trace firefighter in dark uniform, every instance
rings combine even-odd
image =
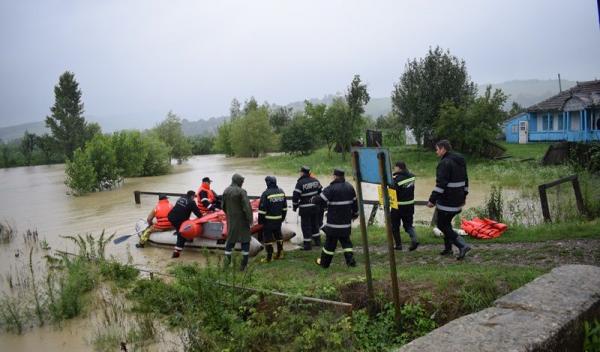
[[[322,187],[319,181],[310,175],[310,168],[306,166],[302,166],[300,170],[300,177],[293,192],[293,212],[299,208],[299,214],[301,218],[301,227],[303,235],[303,250],[312,250],[312,240],[317,247],[321,245],[319,229],[319,207],[311,202],[311,198],[321,193]]]
[[[284,191],[277,186],[276,178],[272,176],[267,176],[265,180],[267,188],[262,194],[260,200],[258,214],[258,222],[263,225],[263,239],[266,250],[267,256],[260,261],[267,263],[273,259],[273,244],[276,240],[277,250],[274,259],[279,259],[283,257],[283,242],[281,230],[281,224],[285,219],[287,211],[287,202]]]
[[[395,165],[393,175],[394,187],[397,197],[397,209],[393,208],[391,210],[392,232],[395,243],[395,250],[402,250],[400,231],[400,226],[403,225],[404,230],[409,234],[411,241],[409,251],[415,250],[419,244],[413,224],[414,208],[414,200],[415,176],[407,170],[406,164],[402,161],[398,161]]]
[[[449,141],[442,140],[436,143],[436,153],[440,158],[436,172],[436,185],[430,196],[427,206],[431,208],[435,206],[437,209],[437,226],[444,235],[444,241],[445,245],[444,250],[439,254],[444,255],[452,255],[452,243],[460,250],[457,259],[462,260],[471,248],[464,241],[464,239],[455,232],[452,226],[452,219],[461,212],[462,207],[465,203],[468,192],[468,179],[466,166],[466,162],[463,156],[453,152]]]
[[[343,170],[335,169],[333,174],[335,179],[323,191],[319,196],[313,197],[312,202],[321,206],[327,208],[327,218],[326,222],[323,226],[323,230],[326,235],[325,241],[320,258],[317,258],[316,263],[324,268],[328,268],[334,255],[338,240],[343,248],[345,260],[347,265],[352,267],[357,266],[353,256],[353,246],[350,238],[352,221],[358,217],[358,206],[354,187],[349,183],[345,181]]]
[[[201,217],[202,215],[195,201],[196,193],[190,190],[186,194],[185,196],[179,198],[171,210],[168,215],[168,219],[175,229],[177,237],[177,241],[171,258],[178,258],[185,245],[186,239],[178,232],[182,223],[190,218],[191,213],[194,213],[197,217]]]

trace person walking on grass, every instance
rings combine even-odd
[[[397,209],[392,207],[391,212],[392,232],[395,243],[395,250],[402,250],[400,231],[400,226],[403,225],[404,230],[409,234],[411,241],[409,251],[415,250],[419,244],[413,224],[414,204],[415,176],[407,170],[406,164],[402,161],[397,161],[394,167],[393,179],[394,183],[393,188],[395,189],[397,197]]]
[[[172,258],[178,258],[185,245],[186,241],[187,241],[179,232],[181,224],[189,219],[191,214],[194,213],[199,219],[202,215],[195,201],[196,195],[194,191],[190,190],[184,196],[179,198],[172,209],[168,214],[168,219],[175,229],[176,233],[177,239]]]
[[[283,256],[283,242],[281,229],[282,223],[285,219],[287,212],[287,202],[284,191],[278,187],[276,178],[272,176],[267,176],[265,180],[267,188],[262,194],[260,200],[258,214],[258,223],[263,225],[263,239],[265,246],[267,256],[260,261],[268,264],[273,258],[273,245],[276,241],[277,251],[273,259],[281,259]]]
[[[455,216],[460,213],[466,201],[466,197],[468,194],[468,181],[466,161],[462,155],[452,152],[452,148],[449,140],[440,140],[435,146],[437,155],[440,159],[436,171],[436,185],[430,196],[427,206],[431,208],[436,207],[437,211],[437,226],[444,235],[444,249],[439,255],[451,255],[453,243],[459,250],[457,260],[462,260],[471,249],[452,227],[452,221]]]
[[[315,204],[311,203],[311,198],[321,193],[322,187],[319,181],[310,175],[310,168],[306,166],[302,166],[300,170],[300,176],[293,192],[292,202],[294,213],[299,207],[299,214],[301,218],[301,228],[303,236],[303,246],[302,250],[311,250],[313,240],[315,246],[321,246],[319,227],[319,207]]]
[[[339,240],[343,250],[346,264],[351,267],[357,266],[353,254],[353,245],[350,239],[351,232],[352,220],[358,218],[358,205],[355,191],[353,186],[349,183],[345,181],[345,174],[343,170],[335,169],[333,173],[334,179],[329,186],[325,188],[321,194],[312,198],[313,203],[327,208],[327,221],[323,226],[323,230],[326,235],[320,258],[316,258],[316,264],[324,268],[329,268]]]
[[[231,257],[232,251],[236,243],[240,241],[243,256],[240,268],[241,272],[245,270],[248,264],[248,259],[250,246],[251,232],[250,230],[253,222],[253,214],[246,191],[242,187],[245,178],[236,173],[232,177],[232,184],[224,190],[222,197],[222,209],[226,215],[228,233],[227,236],[225,252],[225,266],[231,265]]]

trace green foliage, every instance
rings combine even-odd
[[[48,164],[53,162],[62,162],[63,157],[58,149],[58,146],[55,139],[51,136],[47,134],[41,135],[43,136],[38,136],[35,143],[41,152],[43,156],[43,163]]]
[[[188,137],[188,140],[191,145],[191,149],[192,155],[204,155],[213,153],[214,146],[215,142],[215,136],[211,134],[212,135],[208,135]]]
[[[435,122],[435,135],[441,138],[450,140],[454,149],[467,153],[475,155],[487,155],[489,141],[493,141],[496,135],[501,132],[501,124],[504,119],[504,113],[502,107],[506,100],[506,95],[500,90],[496,89],[492,95],[491,86],[488,86],[484,95],[462,105],[458,106],[448,102],[441,105],[439,118]]]
[[[134,267],[130,265],[125,265],[113,260],[109,261],[101,261],[99,266],[101,275],[103,279],[113,281],[119,286],[124,287],[128,286],[133,283],[139,274],[139,270]]]
[[[510,118],[515,116],[518,114],[526,111],[526,108],[522,106],[518,103],[514,101],[511,103],[511,107],[510,109],[506,114],[506,118]]]
[[[379,116],[375,123],[374,128],[382,131],[383,137],[383,144],[386,146],[400,146],[404,145],[406,140],[405,135],[405,131],[404,126],[397,117],[394,113],[391,112],[386,115]]]
[[[271,150],[278,142],[276,136],[271,129],[268,116],[268,109],[265,105],[254,109],[250,101],[244,109],[247,113],[232,123],[230,141],[234,155],[242,157],[257,157]]]
[[[120,171],[117,163],[117,159],[111,138],[101,134],[97,134],[86,144],[85,149],[88,159],[96,174],[96,181],[98,182],[97,189],[111,189],[121,180]]]
[[[222,153],[228,156],[233,156],[234,152],[232,144],[232,136],[233,122],[229,122],[225,121],[222,125],[218,127],[217,134],[214,147],[215,151],[219,153]]]
[[[88,260],[82,257],[78,257],[72,260],[66,259],[63,260],[64,270],[58,274],[58,286],[52,294],[53,298],[49,305],[49,310],[53,320],[59,321],[76,317],[83,311],[86,299],[85,295],[97,286],[97,275],[94,264]]]
[[[347,151],[349,151],[351,144],[361,133],[366,121],[363,116],[364,110],[364,106],[369,102],[370,98],[368,93],[366,84],[362,83],[359,75],[355,75],[346,93],[345,98],[347,106],[347,115],[342,124],[337,126],[338,130],[336,141],[338,146],[342,148],[342,159],[345,160],[345,155]]]
[[[292,108],[284,107],[277,107],[269,112],[269,122],[271,126],[275,133],[279,134],[292,120]]]
[[[180,164],[188,158],[191,154],[191,145],[183,133],[181,120],[177,115],[170,111],[169,111],[166,118],[153,129],[156,134],[166,145],[170,147],[170,153],[171,157],[177,160]]]
[[[412,129],[418,144],[432,145],[435,137],[433,127],[439,115],[440,109],[443,103],[448,102],[456,106],[461,106],[473,99],[476,93],[476,88],[468,75],[465,62],[438,47],[430,49],[425,58],[414,59],[406,64],[405,71],[395,85],[392,95],[392,105],[394,113],[399,117],[402,123]]]
[[[584,330],[585,336],[583,350],[585,352],[600,352],[600,323],[597,319],[592,322],[587,322],[589,321],[584,322]]]
[[[335,143],[334,134],[337,127],[337,121],[328,110],[327,105],[323,104],[313,104],[308,101],[305,101],[305,115],[311,120],[311,127],[310,132],[319,140],[319,144],[323,143],[327,146],[329,159],[331,157],[331,151]]]
[[[569,162],[577,171],[581,171],[585,170],[600,175],[600,141],[592,141],[594,142],[582,143],[569,143]]]
[[[93,134],[98,132],[99,126],[93,126],[89,127],[83,116],[84,108],[81,98],[81,91],[73,73],[66,71],[59,77],[59,82],[54,88],[55,102],[51,109],[51,115],[46,117],[46,125],[51,131],[53,137],[62,148],[67,158],[71,158],[76,150],[83,147],[85,143]]]
[[[120,168],[121,175],[125,177],[133,177],[143,175],[145,161],[148,156],[148,152],[145,147],[142,135],[139,131],[122,131],[113,133],[112,138],[112,145],[114,149],[117,164]]]
[[[231,120],[235,120],[236,119],[242,115],[241,109],[241,105],[239,101],[235,98],[233,98],[230,107],[230,118]]]
[[[72,160],[67,160],[65,168],[66,177],[65,184],[67,185],[74,195],[80,195],[91,192],[97,189],[98,184],[97,175],[87,153],[81,149],[76,150]]]
[[[146,153],[146,159],[144,160],[143,169],[141,176],[151,176],[167,174],[171,168],[170,147],[154,135],[151,133],[142,136],[143,145]]]
[[[26,130],[21,140],[21,144],[20,145],[22,154],[24,155],[26,163],[26,165],[31,165],[32,157],[33,152],[35,147],[36,135],[32,134],[27,131]]]
[[[281,139],[281,151],[291,154],[296,154],[305,155],[309,154],[314,150],[316,143],[315,135],[312,131],[312,121],[304,115],[298,115],[282,130]]]

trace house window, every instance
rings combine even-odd
[[[512,127],[511,132],[512,130],[512,133],[516,134],[518,131],[518,126],[515,124],[513,124]]]
[[[552,130],[553,128],[553,120],[552,115],[546,115],[542,117],[542,130],[547,131]]]
[[[558,113],[557,116],[557,129],[559,130],[563,130],[564,128],[563,114],[562,113]]]

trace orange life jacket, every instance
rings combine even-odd
[[[173,227],[168,219],[168,215],[170,211],[173,207],[171,203],[170,203],[168,199],[161,199],[157,204],[154,211],[157,221],[154,226],[158,229],[169,229]]]
[[[214,204],[216,200],[216,198],[215,194],[210,188],[210,184],[205,182],[203,182],[198,190],[197,195],[197,203],[198,207],[203,214],[208,213],[209,209],[203,205],[203,200],[208,200],[209,204]],[[206,194],[200,195],[203,190]],[[214,211],[214,209],[210,209],[210,211]]]
[[[481,239],[488,239],[500,237],[507,229],[509,227],[505,224],[501,223],[486,218],[482,219],[476,217],[470,221],[463,219],[461,223],[461,228],[466,232],[473,237]]]

